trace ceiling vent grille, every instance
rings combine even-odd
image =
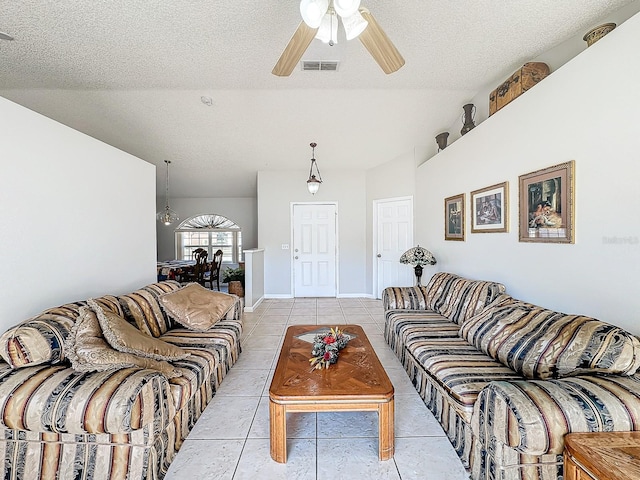
[[[302,71],[338,71],[338,61],[302,61]]]

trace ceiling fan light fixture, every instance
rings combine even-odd
[[[323,42],[323,43],[333,45],[337,43],[338,18],[335,12],[328,12],[323,18],[317,33],[315,37]]]
[[[320,26],[329,6],[328,0],[301,0],[300,5],[300,9],[301,15],[306,25],[314,29]]]
[[[342,16],[342,22],[344,27],[347,40],[351,40],[359,36],[367,27],[368,23],[360,13],[361,12],[357,11],[350,16],[346,17]]]
[[[334,0],[333,3],[334,8],[338,15],[344,18],[349,17],[358,11],[360,4],[360,0]]]

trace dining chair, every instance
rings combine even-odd
[[[202,249],[197,249],[194,252],[194,257],[196,262],[194,266],[186,271],[181,277],[181,282],[196,282],[204,285],[204,275],[207,268],[207,260],[208,254],[206,250]]]
[[[220,291],[220,272],[223,256],[223,251],[220,249],[214,253],[210,267],[204,275],[204,280],[202,285],[206,287],[207,282],[211,284],[211,288],[213,291],[213,281],[216,280],[217,286],[218,291]]]

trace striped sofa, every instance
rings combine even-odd
[[[506,293],[504,286],[496,282],[468,280],[443,271],[434,275],[427,286],[386,288],[382,295],[386,318],[385,338],[400,360],[425,403],[441,424],[473,480],[562,480],[563,435],[570,432],[624,431],[640,430],[640,376],[635,374],[640,365],[640,343],[636,337],[618,327],[585,316],[564,314],[514,299]]]
[[[187,358],[171,362],[183,375],[169,379],[156,370],[132,368],[87,373],[74,370],[65,355],[65,342],[86,300],[47,310],[17,326],[0,339],[1,355],[12,364],[0,363],[0,456],[4,459],[1,476],[6,480],[40,479],[63,480],[158,480],[163,478],[176,453],[240,353],[240,338],[242,331],[241,304],[238,298],[225,317],[205,332],[194,332],[174,323],[161,308],[158,299],[159,295],[180,289],[180,285],[173,280],[149,285],[127,295],[100,297],[97,303],[165,341],[182,347],[190,354]]]

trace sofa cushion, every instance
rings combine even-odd
[[[65,360],[64,344],[72,327],[79,315],[79,309],[87,303],[83,301],[64,305],[48,309],[37,315],[7,330],[0,338],[0,354],[5,361],[14,368],[45,363],[58,363]],[[122,314],[122,310],[116,297],[109,295],[94,299],[94,301],[107,311]]]
[[[198,283],[191,283],[182,289],[160,296],[160,302],[163,308],[172,319],[190,329],[197,331],[206,331],[227,314],[237,300],[235,296],[206,289]]]
[[[159,303],[158,297],[163,294],[180,289],[180,284],[175,281],[163,281],[146,286],[129,294],[117,296],[123,308],[125,314],[125,318],[131,323],[137,326],[139,330],[151,336],[158,337],[167,332],[174,324],[161,307]]]
[[[457,413],[463,418],[465,422],[470,423],[474,404],[481,390],[492,381],[522,379],[522,376],[479,351],[457,336],[456,338],[432,338],[411,342],[407,348],[407,352],[416,364],[446,396]]]
[[[137,356],[115,350],[110,346],[103,336],[96,313],[86,307],[80,307],[80,316],[72,328],[67,341],[67,347],[68,357],[74,369],[81,372],[103,371],[133,367],[145,368],[159,371],[169,378],[180,376],[181,372],[166,362]]]
[[[637,338],[620,328],[583,315],[567,315],[513,299],[511,302],[491,308],[471,319],[461,327],[461,336],[478,349],[528,378],[541,379],[600,373],[629,375],[634,373],[640,365],[640,343]]]
[[[104,337],[111,347],[119,351],[131,354],[158,360],[175,360],[186,358],[189,354],[181,348],[145,334],[141,332],[134,326],[129,323],[121,316],[104,309],[90,298],[87,303],[96,314]]]
[[[426,287],[426,308],[433,310],[448,318],[452,321],[460,325],[470,318],[481,312],[484,308],[496,300],[505,290],[504,285],[496,282],[466,279],[447,272],[439,272],[432,277]]]

